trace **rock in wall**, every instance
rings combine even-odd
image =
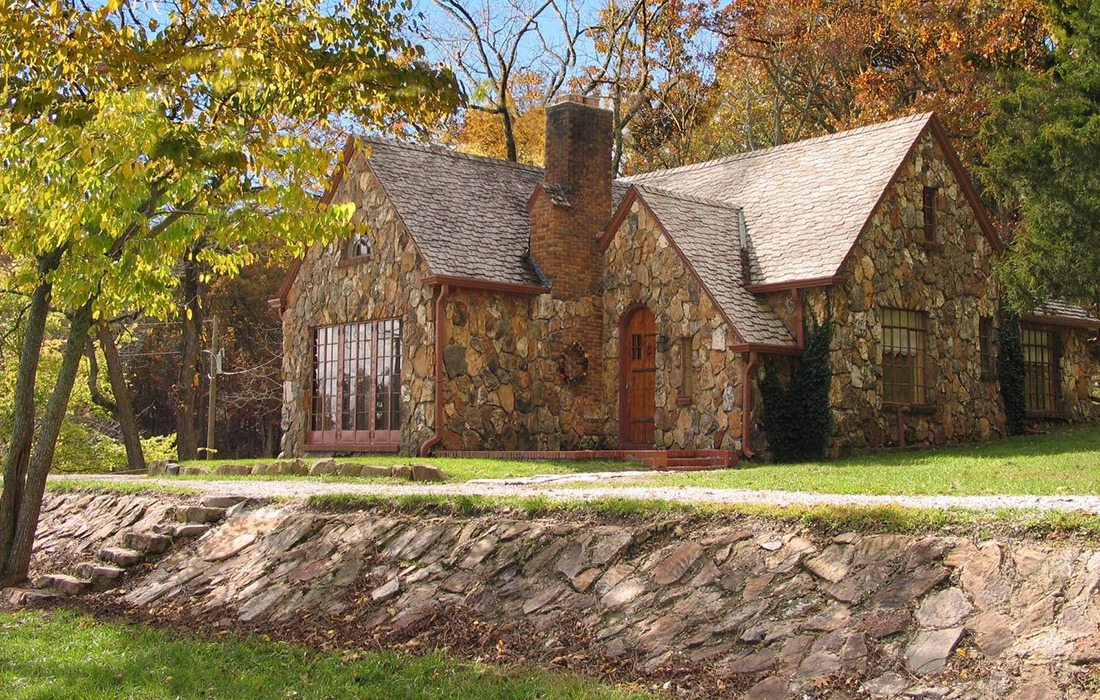
[[[124,601],[138,609],[176,609],[184,618],[215,615],[229,625],[274,625],[323,615],[327,625],[354,626],[356,634],[424,628],[423,643],[439,643],[430,625],[443,609],[463,608],[477,624],[511,626],[546,647],[564,636],[583,640],[603,659],[630,659],[636,674],[691,684],[705,677],[717,687],[746,689],[749,698],[828,697],[1087,698],[1100,661],[1100,612],[1095,597],[1100,581],[1100,549],[1092,544],[973,539],[964,537],[850,533],[828,538],[753,517],[658,515],[627,522],[575,514],[529,519],[508,511],[470,517],[367,511],[338,514],[311,511],[299,502],[246,508],[191,544],[178,545],[146,573],[131,580]],[[123,528],[119,519],[149,525],[163,513],[164,499],[109,495],[50,496],[40,526],[38,559],[63,558],[112,542]]]

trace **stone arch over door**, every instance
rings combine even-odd
[[[620,328],[619,351],[620,444],[625,447],[653,447],[655,439],[656,344],[655,318],[651,310],[643,305],[635,305],[623,314]]]

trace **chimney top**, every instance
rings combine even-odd
[[[600,108],[600,97],[593,95],[583,95],[570,93],[557,96],[553,103],[554,105],[566,103],[573,103],[596,108]]]

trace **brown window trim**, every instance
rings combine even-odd
[[[1027,389],[1027,367],[1036,363],[1029,363],[1027,349],[1034,344],[1026,342],[1028,333],[1044,333],[1048,335],[1049,369],[1050,375],[1048,386],[1044,388],[1045,393],[1044,398],[1049,401],[1051,407],[1047,409],[1040,409],[1028,408],[1025,415],[1031,418],[1056,420],[1064,417],[1062,399],[1062,366],[1061,357],[1063,350],[1061,333],[1058,328],[1043,324],[1021,323],[1021,344],[1024,350],[1025,360],[1025,396],[1029,404],[1035,395]]]
[[[306,417],[306,432],[303,449],[310,452],[341,451],[367,452],[400,450],[402,413],[400,402],[401,377],[403,372],[403,321],[400,316],[310,327],[310,379],[305,395]],[[358,341],[370,349],[366,359],[368,384],[366,397],[359,396],[358,387],[363,376],[356,375],[355,401],[364,400],[367,427],[363,429],[353,426],[350,430],[343,427],[344,407],[343,389],[346,360],[344,352],[347,346],[345,333],[351,326],[370,326],[370,340]],[[332,415],[331,429],[314,429],[314,388],[316,379],[317,347],[318,332],[335,328],[336,336],[332,343],[336,348],[334,385],[336,413]],[[377,402],[379,362],[389,358],[386,370],[392,372],[395,364],[397,368],[396,387],[390,393],[396,392],[398,403],[397,412],[387,409],[385,416],[397,415],[397,428],[381,429],[377,427]],[[396,354],[381,348],[381,330],[387,323],[392,334],[396,328],[398,346]],[[360,411],[357,404],[352,418]]]
[[[882,331],[882,393],[885,403],[894,405],[915,406],[927,405],[930,380],[930,371],[928,359],[928,313],[922,310],[890,307],[881,309],[880,314],[880,327]],[[906,364],[889,358],[895,354],[912,358],[914,382],[897,381],[887,382],[888,367],[890,377],[897,377],[896,371]],[[896,338],[900,334],[904,334],[904,346],[893,347],[890,342],[891,335]],[[904,393],[886,399],[888,394],[898,394],[898,390],[908,388],[909,400],[900,400],[906,398]],[[905,315],[912,315],[916,325],[902,325]],[[897,323],[888,323],[888,314],[897,316]]]
[[[928,244],[938,244],[938,211],[939,187],[925,186],[922,191],[922,214],[923,224],[922,237],[924,242]]]

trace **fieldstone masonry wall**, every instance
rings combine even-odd
[[[562,658],[617,660],[673,689],[691,685],[702,696],[765,698],[1004,698],[1008,700],[1093,698],[1100,659],[1100,550],[1088,543],[849,533],[830,538],[752,518],[662,516],[630,522],[570,516],[529,519],[500,512],[469,518],[372,512],[325,514],[286,504],[246,507],[189,544],[178,541],[164,557],[125,579],[122,590],[104,594],[140,611],[231,628],[315,622],[322,629],[354,627],[353,640],[419,637],[423,645],[438,644],[430,621],[460,608],[480,630],[511,629]],[[35,562],[52,566],[119,543],[122,531],[152,529],[168,512],[165,498],[71,494],[46,497]],[[561,648],[563,638],[586,647]]]
[[[617,396],[620,343],[619,330],[622,317],[633,305],[644,305],[654,314],[657,334],[668,336],[668,346],[663,352],[658,348],[655,403],[656,443],[658,448],[739,449],[741,436],[741,384],[744,362],[741,354],[728,349],[734,341],[733,333],[699,282],[646,209],[636,202],[604,253],[605,388],[608,396]],[[691,338],[691,390],[685,394],[680,360],[681,338]],[[613,415],[617,430],[618,404]]]
[[[287,301],[283,317],[283,364],[284,386],[283,419],[283,450],[288,456],[301,454],[305,445],[312,366],[312,331],[319,326],[392,318],[402,319],[403,348],[401,397],[403,442],[408,446],[417,445],[433,433],[433,380],[434,309],[432,288],[420,284],[427,271],[411,239],[368,167],[362,154],[356,153],[334,196],[334,202],[356,201],[355,223],[364,226],[373,243],[372,254],[362,260],[344,261],[343,250],[347,241],[338,241],[326,247],[315,246],[307,252]]]
[[[979,318],[996,316],[998,292],[992,267],[993,253],[938,145],[929,133],[917,145],[842,268],[841,279],[831,290],[815,289],[807,294],[809,309],[823,319],[828,312],[835,321],[833,379],[830,401],[834,416],[833,447],[837,451],[897,444],[897,412],[884,406],[882,375],[883,348],[882,309],[887,308],[918,310],[927,314],[927,413],[911,411],[905,419],[907,444],[933,444],[990,438],[1004,433],[1004,420],[996,380],[982,379],[978,338]],[[938,187],[936,243],[924,242],[922,202],[924,186]]]

